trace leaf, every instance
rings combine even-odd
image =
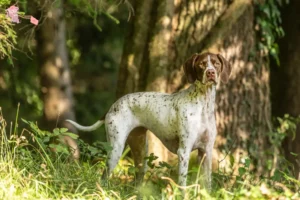
[[[245,167],[248,168],[249,168],[250,164],[251,164],[251,160],[248,158],[246,158],[245,161]]]
[[[230,163],[231,168],[234,164],[235,160],[234,156],[230,154],[229,156],[230,162]]]
[[[243,167],[239,167],[238,169],[240,177],[241,176],[242,176],[246,173],[246,169]]]
[[[24,123],[28,124],[30,123],[26,120],[22,118],[21,119]]]
[[[147,164],[152,170],[155,166],[152,162],[158,158],[158,157],[153,154],[155,153],[152,153],[147,157],[144,158],[149,161],[147,161]]]
[[[135,167],[131,165],[130,165],[128,169],[129,174],[134,174],[139,171],[138,170],[136,167]]]
[[[78,139],[79,136],[76,134],[70,132],[66,132],[61,134],[64,136],[68,136],[72,138],[73,139]]]
[[[58,128],[56,128],[53,130],[53,134],[56,136],[59,136],[60,134],[60,132]]]
[[[93,155],[93,156],[97,154],[99,150],[97,148],[90,146],[88,146],[88,150],[92,153],[90,154]]]
[[[59,129],[60,133],[64,133],[68,131],[68,129],[66,128],[61,128]]]
[[[290,154],[296,157],[298,156],[298,154],[293,152],[290,152]]]
[[[39,136],[44,136],[48,133],[45,131],[40,130],[36,124],[32,122],[26,120],[22,118],[21,119],[24,123],[28,124],[34,133]]]
[[[55,149],[56,152],[61,153],[69,153],[68,149],[65,145],[61,144],[50,144],[49,147]]]
[[[264,6],[263,11],[267,16],[269,18],[271,18],[270,9],[268,6]]]
[[[163,167],[167,167],[165,168],[170,169],[171,167],[172,166],[165,162],[161,162],[160,160],[159,165],[159,166],[163,168]]]
[[[280,180],[282,176],[280,172],[281,171],[275,170],[274,175],[270,178],[275,181],[280,181]]]
[[[107,142],[99,142],[103,147],[105,151],[109,152],[110,151],[113,149],[111,145]]]
[[[43,142],[47,142],[46,143],[50,141],[50,138],[51,137],[47,136],[43,138]]]

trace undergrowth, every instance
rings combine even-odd
[[[189,186],[180,188],[173,180],[178,180],[174,174],[176,167],[163,162],[158,165],[152,165],[157,157],[152,154],[146,158],[149,169],[142,185],[136,185],[134,178],[135,169],[130,158],[126,156],[128,149],[126,149],[118,166],[109,180],[102,180],[101,176],[105,166],[106,154],[111,148],[107,143],[97,142],[91,145],[86,144],[74,134],[63,128],[55,129],[51,132],[40,130],[36,123],[23,120],[19,122],[28,124],[28,129],[18,131],[18,113],[15,122],[7,124],[0,110],[0,199],[298,199],[300,182],[289,175],[289,170],[276,167],[271,176],[258,176],[250,169],[251,161],[248,157],[239,162],[239,168],[230,172],[220,169],[213,174],[213,189],[211,193],[206,192],[199,182],[200,167],[191,167],[189,174]],[[71,160],[72,151],[60,140],[65,134],[77,140],[81,150],[81,158],[77,161]],[[285,123],[287,118],[280,121]]]

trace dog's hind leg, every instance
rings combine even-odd
[[[147,154],[148,149],[146,131],[147,133],[147,129],[143,127],[138,127],[134,129],[133,129],[129,135],[127,141],[131,149],[131,152],[133,156],[134,160],[135,167],[138,168],[138,172],[136,174],[136,178],[137,184],[140,184],[143,180],[144,175],[146,170],[147,170],[147,163],[145,159],[144,159]]]
[[[112,150],[108,152],[107,162],[106,164],[107,168],[105,172],[102,177],[103,178],[108,178],[111,174],[118,163],[121,157],[127,138],[129,134],[132,129],[130,126],[126,126],[122,123],[117,120],[108,120],[106,119],[105,127],[106,129],[107,139],[111,146],[112,146]]]

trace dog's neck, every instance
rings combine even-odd
[[[215,103],[216,91],[216,85],[213,84],[209,85],[202,84],[200,81],[196,80],[194,84],[192,84],[187,90],[189,98],[190,97],[198,102],[200,101],[204,102],[204,109],[211,111],[206,113],[214,112]]]

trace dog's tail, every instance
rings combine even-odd
[[[103,125],[104,121],[105,120],[98,120],[97,122],[90,126],[83,126],[71,120],[65,120],[70,123],[74,126],[75,126],[75,128],[81,131],[88,132],[90,132],[96,130],[98,128]]]

